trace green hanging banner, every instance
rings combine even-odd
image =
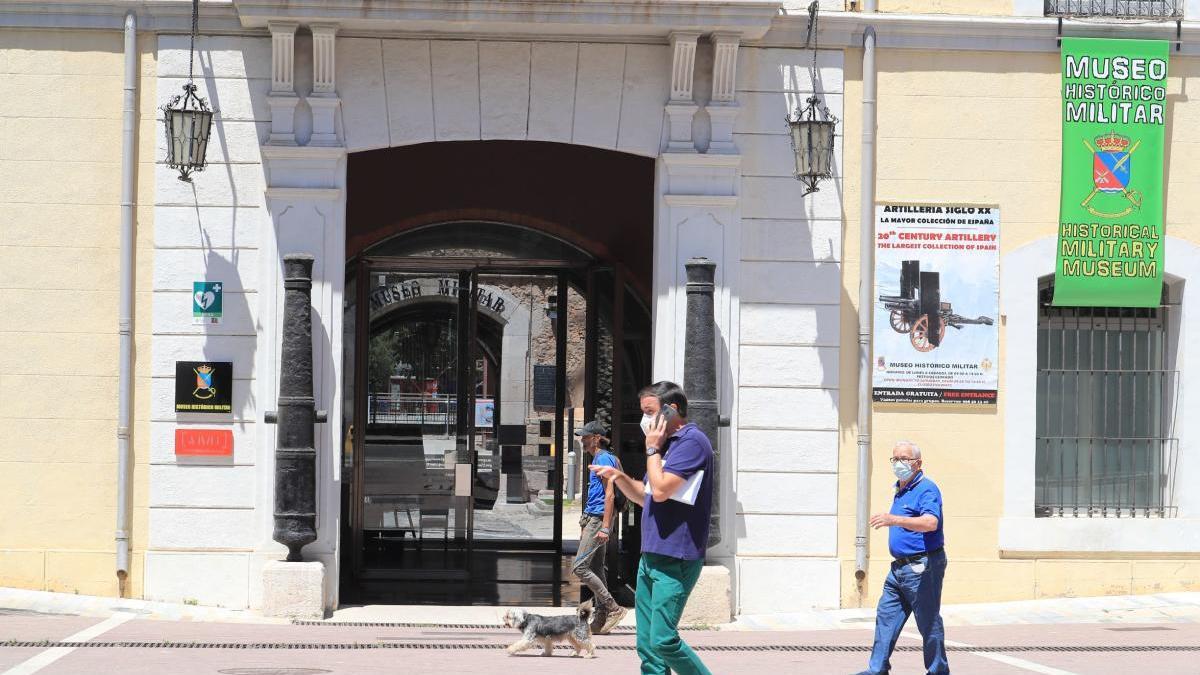
[[[1061,54],[1063,113],[1061,197],[1057,260],[1053,305],[1065,306],[1158,307],[1161,295],[1164,253],[1164,222],[1163,185],[1168,41],[1073,38],[1063,38]]]

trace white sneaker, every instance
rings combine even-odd
[[[609,608],[604,625],[598,630],[593,632],[600,634],[607,634],[618,625],[621,620],[626,616],[628,609],[618,605],[614,608]]]

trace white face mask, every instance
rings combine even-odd
[[[653,421],[653,416],[645,413],[639,423],[644,435],[648,435]]]
[[[894,475],[901,481],[905,481],[912,477],[915,472],[908,462],[900,461],[895,461],[892,463]]]

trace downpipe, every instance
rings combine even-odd
[[[870,386],[871,329],[873,301],[874,204],[876,195],[876,148],[877,102],[876,37],[874,27],[869,25],[864,28],[862,73],[863,81],[862,107],[860,235],[860,269],[858,319],[859,377],[858,416],[857,420],[858,436],[855,553],[855,578],[860,597],[864,591],[868,565],[869,506],[870,502],[871,393]],[[875,13],[877,0],[868,0],[864,7],[864,13]]]
[[[118,391],[117,456],[116,561],[119,597],[126,597],[130,564],[129,530],[130,526],[129,494],[131,415],[131,378],[133,335],[134,255],[134,183],[136,140],[138,79],[136,15],[132,10],[125,15],[124,30],[124,69],[121,194],[119,333],[119,372]]]

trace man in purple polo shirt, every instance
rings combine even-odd
[[[636,589],[637,651],[642,662],[641,673],[649,675],[711,675],[698,656],[679,636],[678,624],[687,600],[703,568],[712,502],[714,454],[709,439],[693,424],[687,423],[687,397],[677,384],[663,381],[649,386],[639,392],[639,401],[643,412],[642,427],[646,435],[647,470],[644,482],[635,480],[614,467],[591,465],[591,470],[602,479],[613,482],[633,503],[643,503],[641,556]],[[691,501],[685,488],[690,478],[700,482]]]

